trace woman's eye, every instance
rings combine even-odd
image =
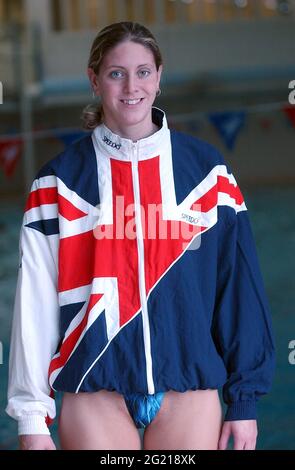
[[[123,76],[123,72],[118,70],[115,70],[111,72],[110,75],[111,78],[122,78]],[[150,71],[148,70],[142,70],[138,72],[138,76],[141,77],[145,77],[149,75],[150,73]]]
[[[112,71],[110,74],[110,75],[112,78],[116,78],[121,77],[122,72],[120,71]]]
[[[150,71],[148,70],[141,70],[139,73],[140,76],[148,76],[150,73]]]

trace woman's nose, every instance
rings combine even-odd
[[[138,88],[137,77],[135,77],[130,75],[126,77],[125,86],[125,92],[130,94],[136,92]]]

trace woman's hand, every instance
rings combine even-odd
[[[52,439],[49,435],[43,435],[40,434],[36,435],[23,435],[19,436],[20,451],[21,450],[56,450],[56,448]]]
[[[257,424],[256,420],[239,420],[235,421],[224,421],[221,434],[219,441],[219,450],[226,450],[230,436],[233,435],[234,443],[233,450],[255,450],[256,445],[257,433]]]

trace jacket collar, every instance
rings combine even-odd
[[[101,151],[106,155],[113,158],[129,161],[140,160],[144,160],[159,155],[159,151],[162,146],[161,143],[165,142],[167,136],[169,132],[166,117],[164,111],[156,107],[152,107],[152,121],[161,128],[153,134],[134,143],[131,139],[124,138],[114,133],[103,123],[95,128],[93,132],[96,143],[100,151]]]

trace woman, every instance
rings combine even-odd
[[[95,38],[90,55],[88,73],[94,93],[102,99],[95,113],[86,112],[87,127],[94,130],[43,167],[37,176],[28,199],[21,238],[22,258],[16,298],[10,360],[10,375],[8,413],[18,421],[21,449],[55,449],[46,423],[55,416],[53,390],[64,391],[59,426],[62,449],[141,449],[137,427],[145,427],[143,449],[225,449],[232,434],[235,449],[254,449],[257,433],[255,405],[258,397],[268,391],[273,373],[274,351],[269,314],[244,201],[233,177],[217,150],[196,138],[168,129],[164,111],[152,106],[159,91],[162,68],[161,54],[153,35],[142,25],[122,21],[104,28]],[[223,386],[223,398],[228,407],[223,421],[218,389]]]

